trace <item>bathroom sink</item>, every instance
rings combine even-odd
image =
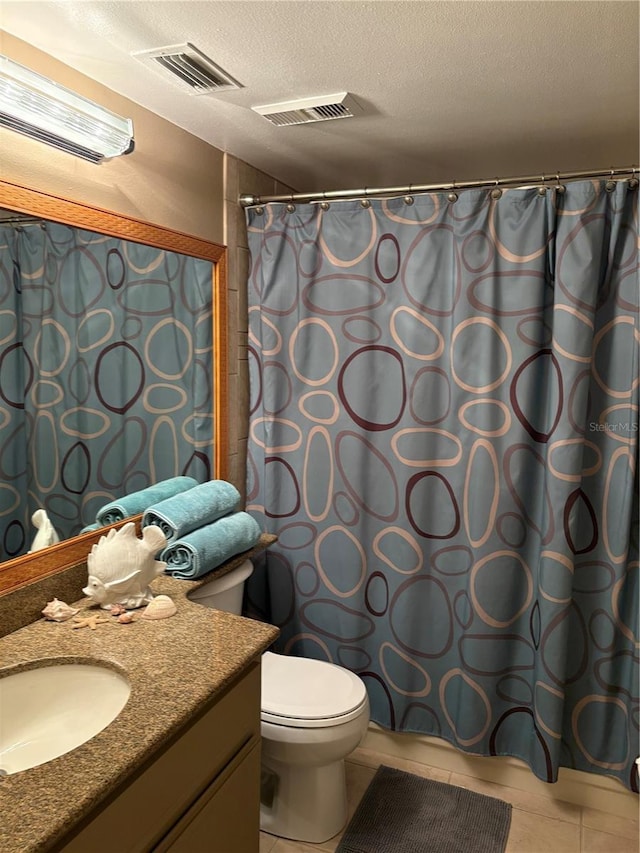
[[[34,668],[0,676],[0,775],[7,775],[40,765],[72,750],[89,740],[109,725],[118,715],[125,705],[130,695],[130,684],[124,676],[112,669],[94,664],[61,664],[49,665],[43,664]]]

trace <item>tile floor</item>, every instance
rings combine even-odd
[[[359,748],[352,753],[346,763],[349,816],[353,813],[377,768],[382,763],[428,778],[457,785],[510,802],[513,806],[511,826],[506,853],[639,853],[639,822],[612,816],[607,813],[553,800],[468,776]],[[277,838],[261,832],[260,853],[312,853],[316,851],[334,853],[341,834],[321,844],[306,844]]]

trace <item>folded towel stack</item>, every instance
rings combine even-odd
[[[167,479],[142,490],[126,495],[107,504],[100,509],[96,516],[96,520],[100,525],[105,526],[143,512],[149,507],[165,499],[187,491],[198,485],[194,478],[185,476],[180,476]]]
[[[187,491],[157,502],[147,508],[143,513],[142,526],[155,525],[160,527],[166,535],[168,544],[197,529],[213,522],[237,509],[241,498],[240,493],[232,484],[222,480],[214,480],[200,485],[196,485]]]
[[[235,555],[251,548],[258,542],[261,532],[258,522],[246,512],[236,512],[222,517],[183,536],[164,548],[159,558],[166,563],[166,572],[177,578],[194,580],[211,571]]]
[[[167,544],[158,558],[167,563],[166,572],[178,578],[194,579],[211,571],[230,558],[253,547],[261,536],[258,523],[245,512],[237,512],[241,497],[237,489],[231,484],[223,480],[213,480],[161,501],[147,508],[143,514],[142,527],[153,525],[160,527],[167,538]]]

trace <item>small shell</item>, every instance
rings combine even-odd
[[[79,612],[79,610],[71,607],[63,601],[61,601],[54,597],[52,601],[48,602],[44,609],[41,611],[43,616],[48,620],[59,622],[66,621]]]
[[[171,598],[165,595],[157,595],[147,606],[144,610],[141,615],[143,619],[151,620],[167,618],[174,615],[177,611],[176,606]]]
[[[126,608],[123,604],[117,603],[113,603],[115,604],[108,605],[107,608],[109,611],[110,615],[115,616],[119,616],[126,612]]]
[[[132,613],[127,612],[123,612],[117,616],[117,622],[121,624],[128,624],[134,622],[134,617]]]

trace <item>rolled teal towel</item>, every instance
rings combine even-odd
[[[158,559],[166,562],[166,573],[178,578],[187,579],[196,579],[216,568],[230,558],[251,548],[258,542],[261,532],[258,522],[246,512],[238,512],[223,517],[186,535],[163,549]]]
[[[107,504],[100,509],[96,516],[96,521],[103,526],[114,523],[128,517],[141,513],[150,506],[162,500],[186,491],[198,485],[194,478],[185,476],[179,476],[164,480],[156,484],[124,496]]]
[[[142,527],[153,525],[159,526],[166,535],[168,544],[197,529],[213,522],[237,509],[241,499],[240,493],[232,484],[222,480],[214,480],[196,486],[188,491],[149,506],[143,514]]]
[[[100,529],[103,525],[97,522],[93,523],[86,526],[80,531],[80,535],[82,534]]]

